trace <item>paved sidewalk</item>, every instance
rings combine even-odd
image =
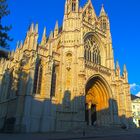
[[[94,130],[88,130],[88,132],[85,132],[85,136],[83,136],[83,132],[82,131],[80,132],[75,132],[77,131],[73,132],[59,133],[46,133],[30,134],[0,134],[0,140],[29,140],[27,139],[32,140],[64,140],[79,139],[79,140],[87,138],[87,139],[94,138],[112,137],[114,137],[122,135],[132,135],[136,134],[134,135],[140,134],[140,129],[132,129],[128,130],[116,129],[118,130],[112,129],[96,129]]]
[[[63,140],[74,139],[78,139],[93,138],[108,137],[116,136],[125,135],[129,135],[140,134],[140,129],[131,129],[127,130],[117,129],[118,130],[112,129],[94,129],[96,130],[91,131],[93,130],[89,131],[89,130],[86,132],[87,131],[83,132],[71,132],[67,133],[69,132],[65,133],[55,133],[55,136],[54,134],[50,134],[48,135],[49,140]]]

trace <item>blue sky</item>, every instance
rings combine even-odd
[[[140,42],[139,44],[140,38],[140,7],[139,9],[140,4],[140,0],[92,0],[93,5],[98,16],[101,8],[101,5],[104,4],[105,9],[108,14],[110,20],[113,43],[114,52],[115,60],[119,60],[119,62],[122,69],[124,64],[128,65],[127,66],[128,71],[129,75],[129,82],[131,85],[131,91],[133,94],[137,94],[140,90],[140,64],[139,60],[140,52]],[[44,26],[46,26],[47,30],[47,34],[49,35],[50,30],[53,30],[55,25],[56,20],[58,20],[60,26],[62,24],[64,11],[64,6],[65,0],[8,0],[9,8],[11,12],[9,16],[4,18],[3,23],[6,24],[11,24],[13,27],[11,31],[10,30],[10,34],[14,39],[14,41],[10,43],[11,49],[14,49],[18,40],[24,40],[27,30],[29,26],[32,22],[40,24],[39,25],[39,30],[40,34],[39,39],[41,38]],[[81,5],[82,7],[87,0],[80,0],[81,1]]]

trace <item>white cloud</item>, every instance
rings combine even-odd
[[[140,85],[135,83],[131,83],[133,84],[130,84],[130,88],[131,94],[133,94],[139,97],[140,97]]]
[[[132,90],[136,90],[136,88],[140,88],[140,85],[138,85],[135,83],[131,84],[130,85],[130,89]]]
[[[139,91],[136,95],[136,96],[140,97],[140,93]]]

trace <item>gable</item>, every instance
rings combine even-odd
[[[90,0],[83,8],[82,15],[83,21],[87,22],[93,25],[97,20],[97,17],[93,6]]]

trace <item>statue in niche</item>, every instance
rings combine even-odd
[[[66,56],[66,68],[69,72],[71,68],[72,58],[72,54],[70,53],[69,52]]]

